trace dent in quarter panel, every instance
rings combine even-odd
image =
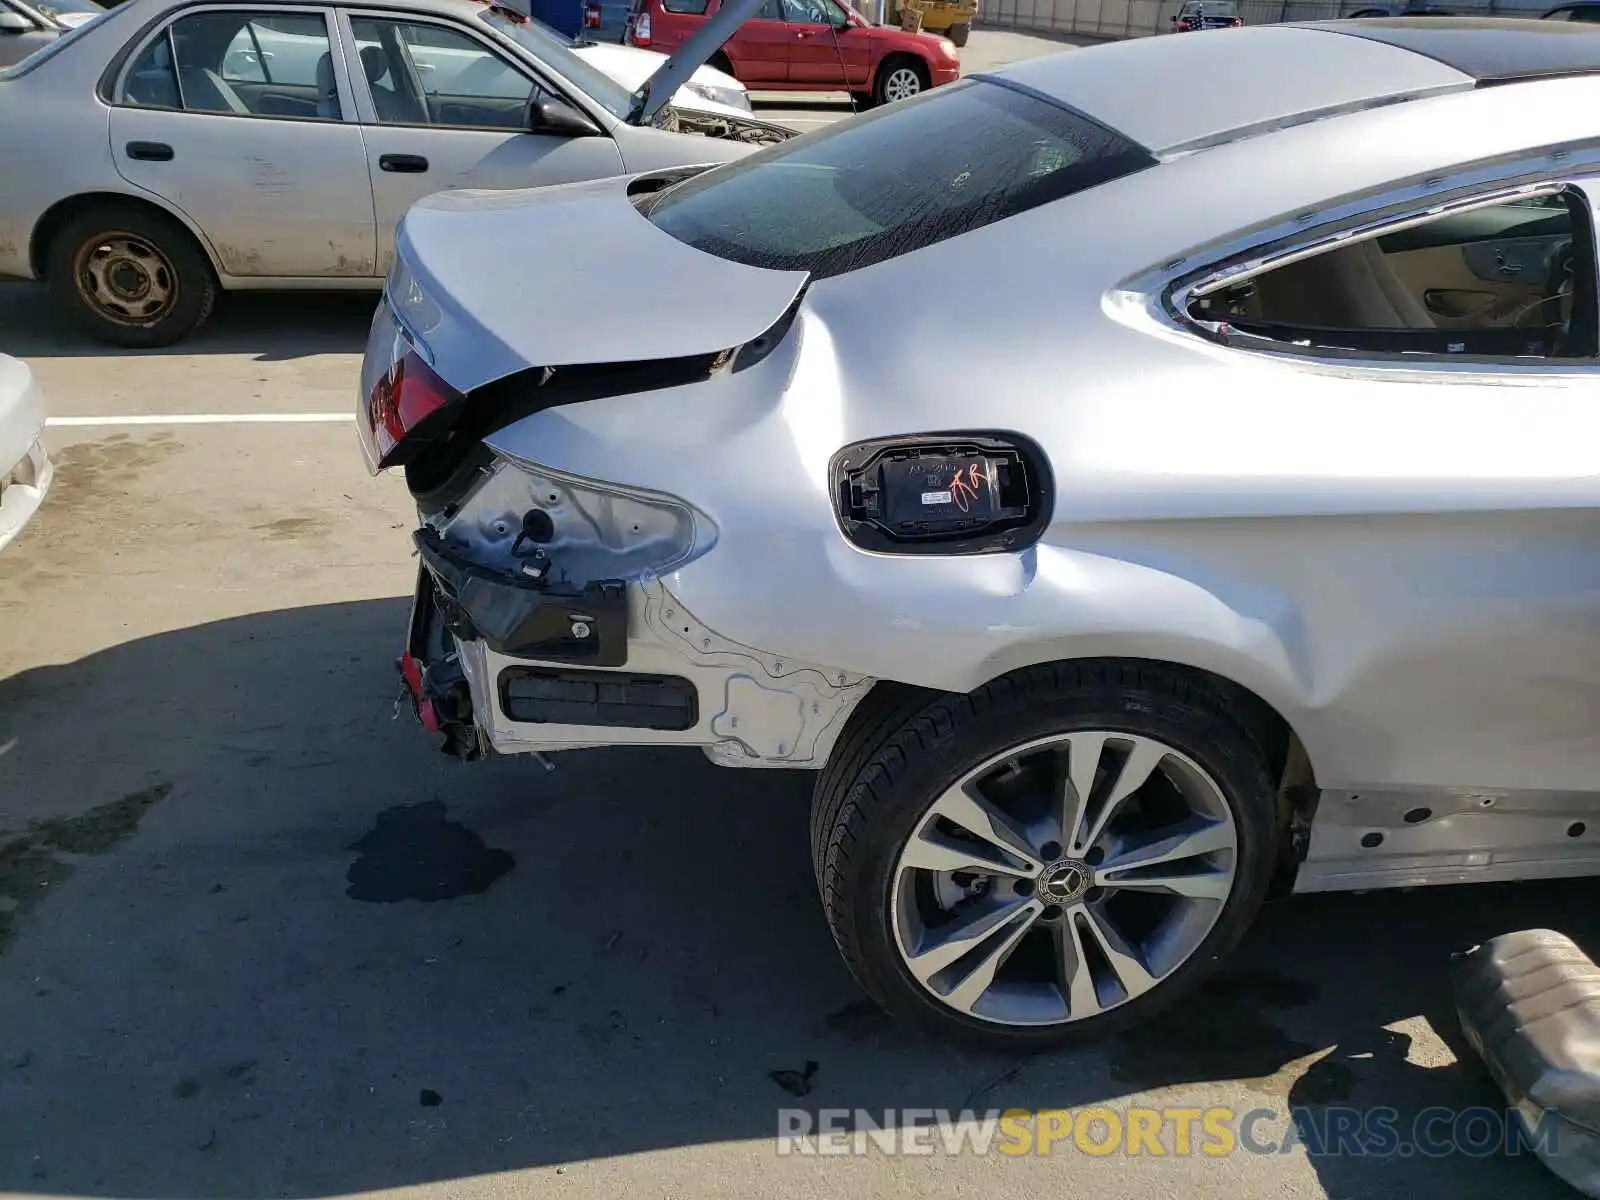
[[[1029,661],[1108,656],[1163,659],[1207,669],[1246,686],[1277,708],[1303,740],[1320,786],[1593,789],[1600,774],[1600,497],[1600,387],[1583,372],[1525,374],[1515,388],[1491,373],[1453,377],[1266,362],[1249,353],[1149,336],[1061,304],[1057,336],[1070,365],[1043,375],[1050,353],[1019,344],[1012,370],[975,375],[958,360],[889,354],[849,313],[882,311],[871,301],[905,292],[916,254],[849,276],[850,304],[826,302],[846,281],[831,280],[808,291],[793,337],[754,369],[718,382],[651,393],[649,430],[638,421],[639,397],[620,397],[543,412],[503,430],[494,440],[561,469],[681,495],[717,523],[717,549],[679,571],[670,587],[707,624],[744,644],[877,677],[961,692]],[[848,442],[912,431],[970,428],[978,394],[984,427],[1025,431],[1050,451],[1056,507],[1043,544],[1022,554],[915,560],[856,551],[837,531],[825,478],[829,454]],[[940,248],[941,271],[963,250],[960,237]]]
[[[1600,531],[1588,510],[1345,516],[1235,522],[1176,522],[1123,527],[1114,541],[1093,530],[1081,539],[1123,559],[1153,565],[1174,579],[1188,580],[1258,636],[1240,646],[1251,664],[1268,661],[1265,651],[1277,651],[1298,694],[1287,699],[1266,692],[1306,743],[1322,786],[1593,789],[1600,748]],[[1206,604],[1182,604],[1184,631],[1202,644],[1217,640],[1204,627]],[[1142,654],[1149,633],[1133,633],[1122,652]]]

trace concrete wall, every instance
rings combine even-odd
[[[1126,38],[1169,32],[1171,18],[1181,8],[1181,0],[980,0],[978,24],[992,27],[1025,29],[1101,37]],[[1336,18],[1372,11],[1397,11],[1402,5],[1395,0],[1236,0],[1239,14],[1247,25]],[[1441,6],[1465,13],[1540,16],[1559,0],[1434,0]]]

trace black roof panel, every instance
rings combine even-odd
[[[1501,82],[1545,76],[1600,73],[1600,26],[1588,23],[1528,19],[1432,16],[1423,18],[1369,18],[1305,23],[1299,27],[1329,31],[1381,42],[1434,59],[1483,82]]]

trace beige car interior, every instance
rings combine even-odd
[[[1196,314],[1207,319],[1230,318],[1247,325],[1253,321],[1315,330],[1462,331],[1542,327],[1571,318],[1571,294],[1547,299],[1548,272],[1542,269],[1486,280],[1470,268],[1465,244],[1447,244],[1385,252],[1376,236],[1259,273],[1245,286],[1231,289],[1225,298]],[[1536,243],[1541,262],[1548,248],[1543,239]],[[1535,240],[1523,239],[1505,245],[1525,245]]]
[[[1239,315],[1285,324],[1325,328],[1424,329],[1437,327],[1426,307],[1391,266],[1375,240],[1366,240],[1265,272],[1255,278],[1256,290]]]

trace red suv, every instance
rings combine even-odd
[[[873,24],[838,0],[766,0],[766,4],[744,23],[707,63],[734,76],[751,89],[791,91],[850,91],[860,100],[879,103],[907,98],[931,87],[955,81],[960,73],[957,47],[944,37]],[[722,0],[635,0],[623,34],[625,43],[671,54],[718,10]]]

